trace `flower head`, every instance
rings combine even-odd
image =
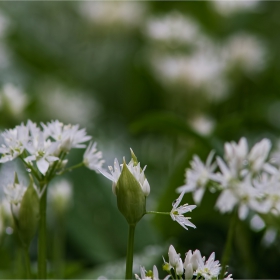
[[[183,228],[188,229],[187,226],[195,228],[197,227],[192,223],[189,221],[190,217],[185,217],[183,214],[190,212],[195,208],[196,208],[196,205],[190,205],[186,204],[179,206],[180,203],[185,193],[183,191],[178,198],[174,201],[172,205],[173,207],[170,213],[170,215],[173,221],[177,221]]]

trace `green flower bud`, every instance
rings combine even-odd
[[[124,161],[121,174],[117,182],[116,188],[117,202],[118,208],[122,214],[123,214],[127,221],[131,225],[135,225],[143,216],[146,212],[146,197],[142,189],[140,184],[132,174],[129,170],[125,162]]]
[[[29,185],[23,196],[17,217],[14,216],[16,225],[21,239],[23,243],[25,246],[29,246],[30,243],[36,232],[39,218],[39,199],[37,193],[34,188],[33,184],[34,184],[33,180],[31,180]]]

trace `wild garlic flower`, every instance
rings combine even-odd
[[[205,166],[196,155],[191,163],[192,168],[186,170],[186,185],[179,187],[178,190],[184,192],[193,192],[193,197],[196,202],[200,201],[206,187],[212,188],[220,193],[215,206],[223,213],[232,212],[234,208],[238,208],[238,214],[240,219],[246,219],[251,211],[258,213],[265,214],[270,212],[276,215],[280,215],[280,162],[275,159],[276,152],[270,156],[270,152],[272,144],[269,139],[264,139],[255,144],[250,150],[247,141],[243,136],[238,143],[234,142],[225,143],[224,148],[224,157],[217,156],[216,161],[212,164],[213,152],[209,155]]]
[[[44,134],[49,137],[53,138],[56,141],[60,143],[60,150],[65,152],[69,152],[72,148],[84,148],[87,146],[83,143],[90,140],[91,136],[86,135],[86,133],[85,129],[79,129],[79,125],[65,125],[57,120],[46,124],[41,124],[44,129]]]
[[[192,223],[189,221],[190,217],[185,217],[184,214],[188,212],[191,212],[195,207],[196,209],[196,205],[190,205],[186,204],[179,206],[183,197],[185,193],[183,191],[178,198],[174,201],[172,205],[173,207],[170,213],[172,220],[178,222],[181,226],[187,230],[188,230],[187,226],[195,228],[197,227]]]
[[[86,167],[99,173],[99,170],[101,170],[104,162],[105,162],[102,157],[102,152],[97,150],[96,146],[97,144],[96,142],[92,143],[92,141],[88,146],[85,152],[83,157],[83,161]]]
[[[85,129],[79,129],[79,125],[65,125],[56,120],[46,124],[41,124],[42,128],[38,127],[36,123],[28,120],[26,125],[22,124],[12,129],[4,131],[1,135],[4,140],[4,144],[0,148],[0,152],[2,156],[0,160],[2,163],[13,160],[18,157],[24,159],[29,169],[33,166],[33,161],[35,161],[38,170],[41,174],[46,175],[51,165],[56,161],[61,160],[56,167],[58,168],[62,168],[64,163],[63,158],[65,154],[69,152],[73,148],[82,148],[86,147],[85,142],[91,139],[91,137],[87,135]],[[94,152],[92,150],[87,152]]]
[[[0,152],[2,155],[0,162],[3,163],[10,161],[14,159],[22,154],[25,148],[25,144],[28,142],[29,138],[29,131],[28,127],[27,127],[22,124],[19,126],[17,126],[13,129],[6,130],[0,135],[2,136],[4,140],[5,145],[4,143],[0,148]]]
[[[187,168],[185,176],[186,176],[186,181],[185,185],[182,186],[177,189],[178,192],[193,192],[193,196],[195,203],[200,203],[202,198],[205,191],[206,186],[210,179],[216,167],[216,163],[212,163],[214,155],[214,151],[211,151],[207,159],[206,164],[203,163],[198,156],[194,155],[193,159],[190,164],[191,164],[191,168]]]
[[[199,277],[203,276],[205,280],[210,280],[218,277],[221,269],[219,262],[220,261],[215,260],[215,253],[213,252],[210,256],[206,262],[205,261],[205,257],[198,259],[198,267],[196,271],[194,273],[195,276]]]
[[[213,252],[210,256],[206,262],[206,257],[202,257],[200,251],[196,249],[193,253],[190,249],[185,255],[184,263],[179,255],[171,244],[168,251],[169,258],[169,262],[168,264],[170,268],[168,270],[164,268],[167,267],[167,263],[164,261],[163,269],[168,272],[171,277],[174,273],[180,277],[180,279],[192,279],[195,277],[201,279],[209,280],[216,279],[224,279],[220,274],[221,269],[220,264],[218,260],[215,261],[215,253]],[[229,280],[232,279],[230,274],[225,279]]]

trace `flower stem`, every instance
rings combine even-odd
[[[152,211],[148,211],[144,214],[157,214],[166,215],[170,215],[170,212],[162,212]]]
[[[47,187],[40,198],[39,219],[39,226],[38,247],[38,279],[46,279],[47,274],[46,263],[46,247],[47,249],[46,242],[46,217],[47,197]],[[40,189],[41,191],[44,187],[45,183],[40,182]]]
[[[236,221],[237,217],[237,213],[234,211],[232,214],[231,221],[230,219],[230,224],[227,236],[225,247],[222,258],[222,263],[221,261],[222,267],[220,277],[222,280],[224,277],[224,275],[226,271],[226,267],[229,261],[232,249],[234,232],[235,228]]]
[[[135,226],[137,225],[129,225],[129,231],[128,244],[127,248],[126,265],[126,274],[125,279],[132,279],[133,260],[133,254],[134,240]]]
[[[28,249],[27,245],[26,247],[25,245],[23,249],[24,253],[25,263],[26,269],[26,273],[27,279],[31,279],[31,272],[30,263],[30,259]]]
[[[73,170],[74,169],[84,166],[84,162],[82,162],[80,163],[75,165],[67,168],[62,171],[59,173],[57,174],[60,175],[61,175],[65,173]]]

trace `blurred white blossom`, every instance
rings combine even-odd
[[[73,188],[72,183],[65,179],[63,179],[56,182],[51,186],[50,185],[49,192],[50,202],[52,206],[52,207],[57,214],[60,215],[64,214],[69,207],[70,207],[73,194]]]
[[[102,156],[102,152],[97,150],[96,146],[97,144],[96,142],[94,143],[91,142],[88,146],[84,154],[83,159],[84,164],[86,165],[89,169],[94,170],[99,173],[99,169],[100,170],[104,167],[102,167],[105,161],[104,161]]]
[[[207,135],[211,134],[215,127],[215,121],[209,116],[203,115],[199,115],[194,117],[193,117],[189,123],[193,129],[202,135]]]
[[[18,117],[23,113],[25,109],[29,102],[28,96],[18,87],[17,87],[12,84],[5,84],[0,91],[0,108],[6,107],[7,109],[13,116]]]
[[[137,2],[134,1],[130,2],[107,2],[88,1],[84,2],[80,2],[80,9],[81,15],[85,17],[93,23],[99,26],[110,27],[118,26],[119,25],[128,29],[136,27],[142,23],[145,15],[146,9],[145,3]]]
[[[211,2],[216,11],[225,16],[228,16],[235,13],[245,11],[251,11],[255,9],[260,1],[261,0],[249,0],[245,1],[235,0],[222,0],[224,1],[218,0],[213,0]]]
[[[170,13],[162,16],[153,17],[147,20],[145,32],[149,38],[156,41],[168,43],[172,46],[172,44],[184,43],[191,44],[195,41],[199,33],[199,29],[197,24],[190,18],[176,11]]]
[[[243,70],[244,72],[249,74],[263,70],[266,64],[267,60],[266,55],[267,57],[266,49],[263,42],[259,39],[250,34],[242,33],[233,34],[226,42],[223,46],[222,50],[226,64],[228,69],[232,68],[236,66]],[[236,1],[239,2],[244,2],[242,1]]]

